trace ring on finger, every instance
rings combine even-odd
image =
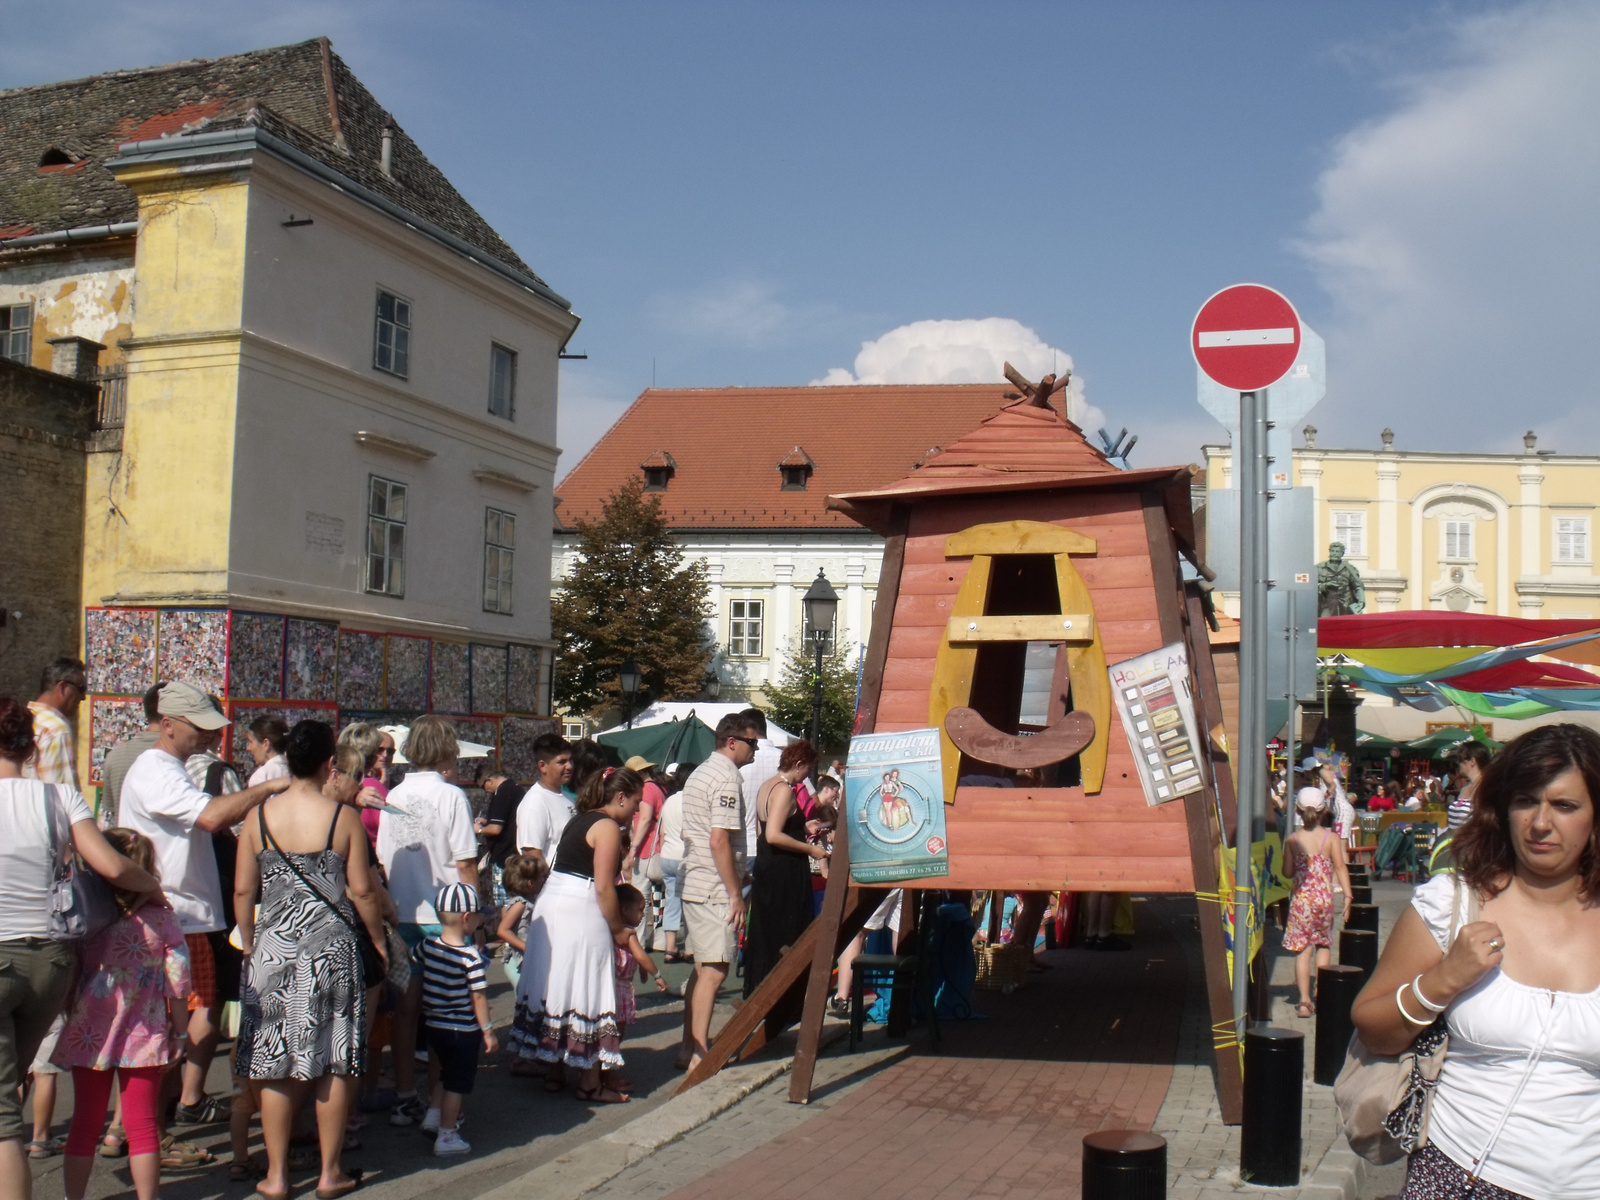
[[[1497,953],[1503,951],[1504,947],[1504,943],[1499,939],[1490,939],[1487,944],[1489,949]]]

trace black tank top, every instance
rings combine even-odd
[[[553,871],[592,880],[594,876],[594,849],[586,841],[589,830],[600,821],[609,819],[602,811],[592,811],[576,815],[568,822],[558,843]]]

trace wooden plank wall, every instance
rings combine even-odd
[[[1091,593],[1108,663],[1113,663],[1162,646],[1161,622],[1140,493],[1129,491],[1088,494],[1068,492],[957,498],[919,503],[911,515],[876,719],[879,733],[925,727],[938,645],[969,560],[944,558],[944,539],[970,525],[1026,517],[1060,524],[1097,539],[1097,554],[1072,559]],[[959,888],[1058,889],[1187,893],[1195,889],[1183,803],[1148,807],[1120,721],[1113,713],[1105,787],[1089,797],[1080,789],[960,789],[946,812],[951,870],[940,886]]]

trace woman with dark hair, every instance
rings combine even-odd
[[[1354,1006],[1353,1019],[1368,1048],[1381,1055],[1401,1052],[1441,1014],[1450,1034],[1445,1061],[1428,1109],[1427,1143],[1412,1154],[1403,1199],[1418,1200],[1472,1195],[1474,1200],[1543,1199],[1600,1195],[1600,1157],[1594,1150],[1593,1129],[1600,1116],[1600,854],[1596,850],[1596,797],[1600,797],[1600,734],[1578,725],[1558,724],[1536,728],[1511,742],[1482,773],[1470,819],[1455,836],[1455,871],[1420,886],[1394,928],[1376,971]]]
[[[104,839],[83,796],[74,787],[24,778],[23,767],[35,753],[34,717],[26,704],[0,696],[0,876],[0,1196],[25,1200],[31,1195],[31,1174],[23,1138],[21,1072],[33,1061],[46,1034],[63,1007],[79,963],[74,944],[50,939],[50,894],[56,866],[73,850],[100,876],[118,888],[160,898],[162,888],[157,878],[117,851]],[[159,1147],[141,1143],[132,1153],[157,1155]]]
[[[595,777],[610,769],[610,763],[600,745],[591,739],[584,738],[571,743],[571,772],[567,785],[575,796],[581,795],[586,785]]]
[[[288,723],[277,713],[260,716],[250,723],[245,734],[245,747],[256,767],[249,779],[249,787],[270,779],[284,777],[290,774],[284,757],[289,731]]]
[[[807,843],[806,819],[797,802],[796,787],[816,763],[818,755],[809,742],[800,738],[783,749],[777,773],[763,784],[756,799],[758,830],[750,915],[747,926],[744,994],[748,998],[779,960],[785,948],[794,944],[813,917],[810,861],[828,857],[824,847]]]
[[[643,776],[626,768],[592,775],[578,798],[576,815],[566,824],[556,849],[552,870],[536,900],[526,938],[513,1027],[506,1041],[520,1057],[549,1064],[545,1090],[558,1092],[564,1085],[564,1064],[582,1072],[575,1097],[587,1103],[623,1103],[630,1097],[602,1083],[601,1072],[622,1067],[614,959],[615,935],[627,928],[617,897],[616,883],[622,858],[622,831],[633,818],[643,790]]]
[[[235,882],[235,904],[245,963],[236,1073],[260,1083],[260,1109],[269,1169],[256,1191],[271,1198],[288,1195],[288,1148],[295,1113],[314,1084],[322,1166],[317,1192],[324,1200],[353,1191],[361,1174],[343,1172],[341,1158],[349,1106],[364,1066],[367,996],[357,935],[358,921],[381,952],[385,944],[369,862],[369,848],[356,809],[323,794],[335,767],[336,741],[332,727],[318,720],[297,722],[287,740],[286,759],[293,781],[287,790],[262,804],[244,824]]]

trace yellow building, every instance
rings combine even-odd
[[[0,354],[42,368],[74,355],[78,375],[104,380],[99,430],[81,446],[87,474],[81,624],[92,695],[79,741],[87,781],[107,748],[142,723],[136,697],[156,679],[189,678],[221,696],[239,727],[262,709],[341,720],[436,711],[459,714],[469,739],[501,746],[513,774],[530,774],[524,751],[550,710],[549,572],[559,355],[579,320],[451,184],[322,39],[269,50],[0,92]]]
[[[1520,453],[1459,453],[1399,448],[1386,428],[1377,449],[1318,448],[1314,426],[1304,428],[1305,444],[1293,451],[1295,484],[1313,490],[1315,558],[1322,561],[1331,542],[1340,542],[1365,581],[1367,612],[1438,609],[1532,618],[1588,618],[1600,616],[1600,575],[1595,572],[1593,519],[1600,496],[1600,458],[1538,449],[1536,434],[1526,433]],[[1208,488],[1233,487],[1231,445],[1205,445]],[[1229,613],[1237,615],[1237,595],[1223,596]]]

